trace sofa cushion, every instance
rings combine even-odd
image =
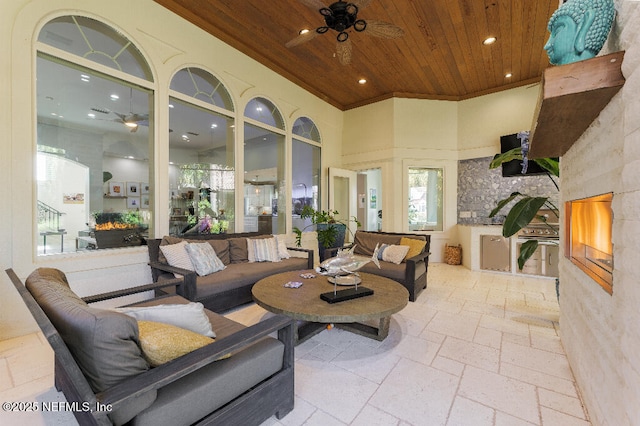
[[[163,236],[160,246],[175,244],[185,240],[188,243],[201,243],[205,242],[211,245],[217,256],[225,266],[230,264],[229,249],[229,243],[227,239],[212,239],[208,240],[188,239],[170,236]],[[158,261],[164,263],[168,263],[160,250]]]
[[[186,329],[163,323],[142,320],[138,322],[140,346],[144,356],[151,366],[156,367],[186,354],[209,344],[213,342],[213,339],[191,331]]]
[[[209,275],[209,274],[217,272],[225,268],[225,266],[217,256],[212,246],[206,242],[202,243],[188,243],[185,248],[197,274],[201,276]]]
[[[182,304],[162,304],[154,306],[140,306],[117,308],[114,310],[128,315],[139,321],[145,320],[168,324],[195,332],[206,336],[215,338],[216,336],[209,319],[205,312],[203,304],[196,301]]]
[[[355,254],[359,254],[367,256],[372,256],[376,246],[377,245],[381,246],[382,244],[393,245],[398,245],[400,241],[400,236],[380,234],[361,231],[357,231],[354,236]]]
[[[265,338],[246,348],[227,359],[214,362],[198,370],[197,374],[190,374],[158,390],[158,397],[154,404],[143,411],[132,421],[132,425],[140,426],[145,425],[155,426],[161,424],[177,425],[181,424],[192,424],[229,402],[277,372],[281,369],[283,364],[284,346],[281,342],[273,338]]]
[[[268,276],[282,272],[307,269],[307,259],[293,257],[279,262],[264,262],[244,263],[240,265],[231,265],[224,270],[204,277],[197,277],[196,283],[198,300],[224,292],[255,284],[259,280]]]
[[[249,262],[248,255],[247,238],[236,237],[228,239],[229,246],[230,260],[231,263],[244,263]]]
[[[160,250],[166,259],[169,265],[191,271],[195,270],[192,262],[186,249],[188,243],[185,241],[180,241],[179,243],[161,246],[160,245]],[[174,273],[175,277],[180,277],[180,274]]]
[[[229,244],[230,260],[231,263],[244,263],[249,262],[249,256],[247,242],[248,238],[238,237],[232,237],[227,240]],[[250,237],[257,239],[272,238],[272,235],[266,234],[253,237]]]
[[[137,323],[135,319],[117,312],[90,307],[75,294],[70,288],[65,275],[60,270],[49,268],[39,268],[27,278],[25,285],[58,331],[94,391],[101,392],[128,378],[148,370],[149,365],[142,355],[139,345]],[[109,415],[116,425],[124,423],[155,401],[156,391],[150,391],[122,406]]]
[[[426,240],[419,240],[414,238],[402,237],[400,241],[400,245],[404,245],[409,247],[409,249],[404,260],[411,258],[420,254],[424,251],[426,244]]]

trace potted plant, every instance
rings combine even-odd
[[[516,201],[508,213],[503,224],[503,229],[502,233],[504,237],[511,237],[531,222],[536,217],[546,224],[546,219],[536,213],[544,206],[558,215],[559,212],[558,207],[551,202],[548,197],[534,197],[523,194],[519,192],[513,192],[509,197],[498,202],[497,206],[490,213],[489,217],[493,217],[507,205],[513,201]],[[514,160],[526,161],[528,148],[528,132],[524,132],[527,139],[524,148],[515,148],[507,152],[494,156],[489,168],[496,168],[507,162]],[[558,191],[558,186],[552,176],[559,177],[559,160],[554,158],[532,159],[544,169]],[[524,242],[521,246],[520,253],[518,259],[518,267],[521,270],[526,262],[534,253],[538,247],[538,241],[534,239]]]
[[[348,223],[353,221],[359,228],[361,224],[355,216],[347,220],[340,220],[335,217],[340,214],[334,210],[317,210],[305,204],[300,215],[301,219],[310,219],[312,223],[301,230],[297,227],[292,228],[296,236],[296,243],[299,248],[301,243],[302,232],[311,227],[315,227],[318,240],[318,247],[321,260],[323,260],[323,256],[324,250],[334,247],[339,247],[343,246]]]

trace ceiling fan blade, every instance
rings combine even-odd
[[[358,9],[362,9],[366,7],[370,4],[372,0],[351,0],[350,3],[351,3],[358,7]]]
[[[342,65],[348,65],[351,63],[352,51],[352,46],[351,41],[352,40],[348,39],[342,42],[337,42],[336,51],[337,56],[339,61]]]
[[[400,37],[404,35],[404,30],[397,26],[386,22],[380,21],[372,21],[366,20],[366,28],[362,31],[367,34],[375,37],[391,39]]]
[[[299,0],[301,3],[308,7],[317,11],[321,9],[326,7],[321,0]]]
[[[300,35],[286,43],[285,46],[288,48],[294,47],[311,40],[320,34],[315,30],[311,30],[308,32]]]

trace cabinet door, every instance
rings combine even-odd
[[[481,235],[481,242],[482,246],[481,255],[481,269],[487,270],[504,271],[510,271],[510,239],[501,236],[491,235]]]
[[[546,245],[545,264],[545,276],[558,277],[559,275],[559,246],[555,245]]]
[[[543,252],[543,248],[540,244],[532,255],[525,263],[522,269],[517,271],[519,273],[531,275],[542,275]],[[518,257],[520,254],[521,244],[519,242],[518,247]]]

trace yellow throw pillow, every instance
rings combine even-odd
[[[424,249],[426,245],[426,241],[414,239],[412,238],[402,237],[400,241],[400,245],[409,246],[409,250],[405,256],[404,260],[411,258],[421,253]]]
[[[212,338],[178,327],[172,325],[150,321],[138,321],[139,334],[139,338],[141,349],[145,357],[151,366],[155,367],[165,363],[214,342]]]

